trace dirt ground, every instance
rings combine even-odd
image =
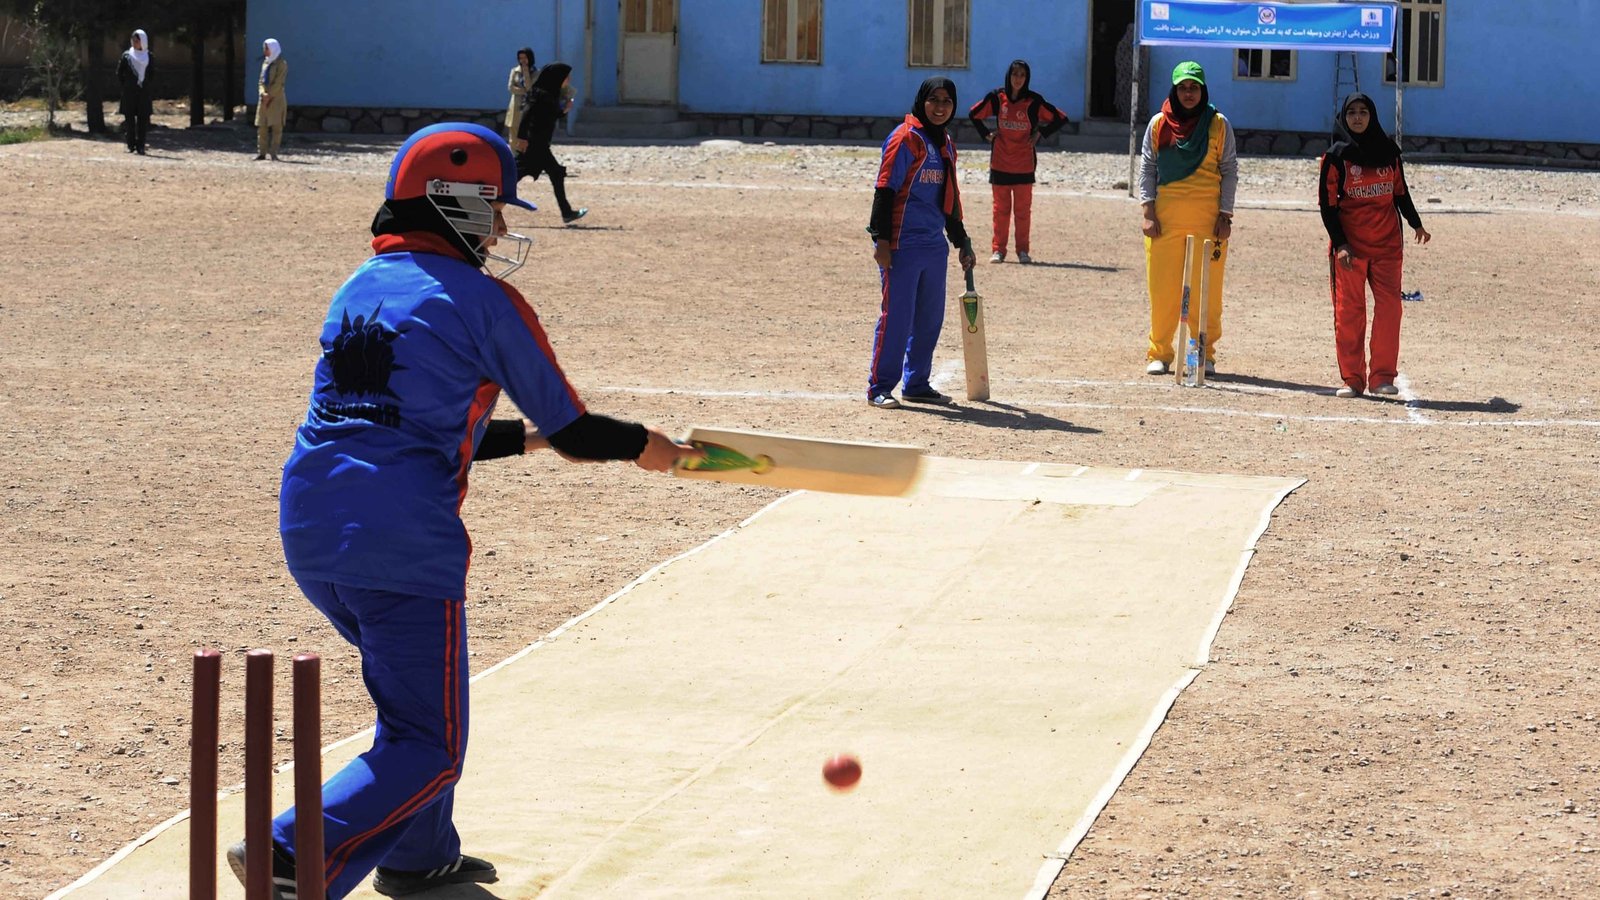
[[[1034,266],[979,264],[988,305],[993,402],[882,412],[862,402],[878,291],[863,228],[874,147],[711,144],[561,147],[575,202],[593,209],[583,228],[561,229],[544,182],[523,187],[544,209],[511,220],[536,238],[533,264],[512,277],[539,309],[568,372],[593,408],[682,430],[696,423],[920,445],[938,455],[1309,477],[1275,514],[1203,671],[1064,869],[1053,894],[1082,897],[1580,897],[1600,882],[1600,645],[1593,519],[1600,480],[1600,391],[1583,360],[1600,308],[1600,174],[1413,165],[1410,177],[1435,242],[1408,255],[1406,285],[1426,298],[1408,305],[1401,358],[1410,402],[1337,399],[1321,225],[1313,210],[1314,162],[1248,159],[1227,281],[1219,376],[1202,392],[1143,375],[1146,310],[1136,207],[1114,186],[1125,159],[1046,153],[1034,214]],[[278,473],[306,399],[320,320],[331,292],[362,259],[394,141],[290,141],[283,164],[252,163],[247,130],[157,130],[149,157],[128,156],[115,140],[65,139],[0,148],[0,384],[0,606],[9,622],[0,677],[0,894],[38,898],[187,806],[188,658],[201,645],[225,649],[224,784],[241,778],[242,651],[256,646],[324,654],[327,739],[367,728],[370,713],[353,657],[286,579],[275,532]],[[771,492],[651,476],[627,465],[571,466],[549,455],[478,466],[465,513],[476,540],[469,596],[477,668],[507,657],[665,558],[699,544],[775,499]],[[986,246],[988,198],[976,153],[964,179],[972,234]],[[936,360],[952,393],[959,335],[948,327]]]

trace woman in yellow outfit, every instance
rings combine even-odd
[[[1170,96],[1150,122],[1143,141],[1139,188],[1143,214],[1151,326],[1148,338],[1147,374],[1167,374],[1174,360],[1173,338],[1180,314],[1186,235],[1196,236],[1196,252],[1191,277],[1191,316],[1197,315],[1202,264],[1212,265],[1206,307],[1207,352],[1206,373],[1215,373],[1215,347],[1222,337],[1222,286],[1237,183],[1237,157],[1234,132],[1224,116],[1210,104],[1202,66],[1188,60],[1174,68]],[[1220,250],[1214,260],[1202,260],[1201,243],[1207,238],[1217,238]]]

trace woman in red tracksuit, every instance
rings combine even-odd
[[[1031,70],[1026,60],[1016,59],[1010,64],[1004,86],[991,91],[969,109],[969,118],[984,140],[992,144],[990,178],[993,200],[993,230],[991,263],[999,263],[1005,260],[1010,221],[1014,212],[1018,261],[1031,264],[1030,246],[1031,202],[1037,160],[1035,145],[1042,138],[1050,136],[1067,124],[1067,116],[1037,93],[1030,90]],[[991,132],[983,120],[996,117],[997,129]]]
[[[1332,146],[1323,157],[1319,182],[1319,207],[1329,238],[1329,257],[1337,358],[1343,383],[1336,393],[1340,398],[1354,398],[1369,389],[1376,394],[1395,396],[1402,307],[1402,268],[1404,239],[1400,216],[1412,226],[1417,244],[1426,244],[1430,240],[1407,190],[1400,151],[1379,125],[1371,98],[1354,92],[1342,104],[1336,127],[1342,140]],[[1369,282],[1374,296],[1369,356],[1363,352],[1367,328],[1366,287]]]

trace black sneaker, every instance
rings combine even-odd
[[[453,864],[431,870],[408,871],[377,867],[372,883],[374,890],[387,896],[397,896],[406,895],[450,884],[469,883],[489,883],[497,880],[497,873],[493,864],[481,859],[462,854]]]
[[[585,217],[588,213],[588,208],[579,208],[570,213],[564,214],[562,216],[563,223],[568,225],[572,224]]]
[[[902,391],[901,396],[902,401],[930,404],[943,405],[950,404],[952,400],[951,396],[943,394],[930,387],[927,391],[915,393],[907,391]]]
[[[273,842],[273,885],[272,896],[273,900],[297,900],[295,863]],[[229,866],[242,885],[246,882],[247,875],[245,842],[241,840],[230,847],[226,853]]]

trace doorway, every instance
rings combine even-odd
[[[1131,89],[1132,59],[1133,47],[1129,38],[1129,28],[1133,26],[1135,13],[1135,0],[1091,0],[1090,8],[1088,102],[1088,118],[1127,120]]]
[[[677,104],[678,34],[677,0],[620,0],[620,25],[619,92],[621,101],[626,104]]]

